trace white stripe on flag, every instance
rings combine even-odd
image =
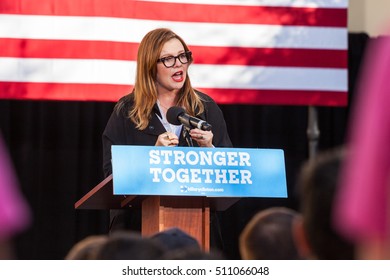
[[[342,50],[347,49],[347,28],[341,28],[269,25],[247,24],[225,24],[178,22],[95,17],[47,16],[15,15],[0,15],[0,37],[9,38],[43,39],[62,40],[91,40],[125,42],[139,42],[147,32],[158,27],[167,27],[182,35],[187,44],[192,45],[253,47],[264,48],[268,47]]]
[[[347,70],[339,69],[306,68],[294,67],[265,67],[201,65],[190,65],[190,77],[194,87],[203,88],[224,88],[247,89],[275,89],[308,90],[347,91]],[[136,63],[132,61],[104,60],[60,59],[31,59],[9,58],[0,58],[0,81],[26,82],[75,83],[113,84],[130,85],[134,84]]]
[[[223,66],[211,65],[192,65],[190,69],[190,78],[195,87],[206,88],[224,88],[247,89],[262,89],[315,90],[338,91],[347,91],[347,70],[341,69],[310,68],[296,67],[279,67],[243,66],[227,65]]]
[[[80,59],[37,59],[15,58],[0,58],[0,81],[26,82],[73,83],[119,84],[128,85],[134,83],[134,79],[136,64],[134,61],[109,60],[98,60],[90,59],[86,60]]]

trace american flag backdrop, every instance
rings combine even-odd
[[[185,40],[193,53],[194,63],[189,70],[193,86],[212,96],[220,104],[264,104],[342,106],[347,105],[348,76],[347,61],[347,16],[348,0],[161,0],[157,1],[113,0],[0,0],[0,99],[62,100],[113,101],[130,92],[134,83],[138,43],[147,32],[158,27],[169,27]]]

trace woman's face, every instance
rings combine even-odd
[[[157,90],[159,94],[166,92],[177,92],[183,87],[186,77],[189,63],[183,64],[177,57],[175,63],[172,67],[167,68],[162,62],[157,62],[157,71],[156,84]],[[168,41],[164,44],[161,52],[159,58],[175,57],[186,52],[182,44],[178,39],[175,38]]]

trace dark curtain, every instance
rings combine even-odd
[[[74,243],[91,234],[108,233],[108,212],[103,210],[75,210],[73,204],[103,179],[101,135],[115,103],[105,102],[67,102],[0,100],[0,130],[9,150],[22,190],[32,209],[34,220],[32,226],[14,240],[19,259],[62,259]],[[249,220],[257,211],[272,206],[285,206],[298,209],[299,204],[294,187],[297,173],[301,165],[308,158],[307,124],[308,108],[303,106],[220,105],[225,117],[233,144],[240,148],[271,148],[284,149],[285,155],[289,199],[251,198],[242,199],[229,209],[213,217],[220,225],[220,245],[228,259],[238,259],[238,235]],[[324,150],[344,144],[350,108],[353,104],[355,84],[366,45],[369,39],[366,34],[349,34],[349,90],[350,102],[348,107],[318,107],[318,123],[320,131],[319,150]]]

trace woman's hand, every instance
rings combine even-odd
[[[159,135],[156,142],[155,146],[177,146],[179,142],[177,135],[171,132],[166,132],[164,133]]]
[[[213,147],[212,141],[213,137],[213,133],[210,131],[205,131],[195,128],[197,129],[192,129],[190,130],[190,134],[191,138],[197,142],[200,147]]]

